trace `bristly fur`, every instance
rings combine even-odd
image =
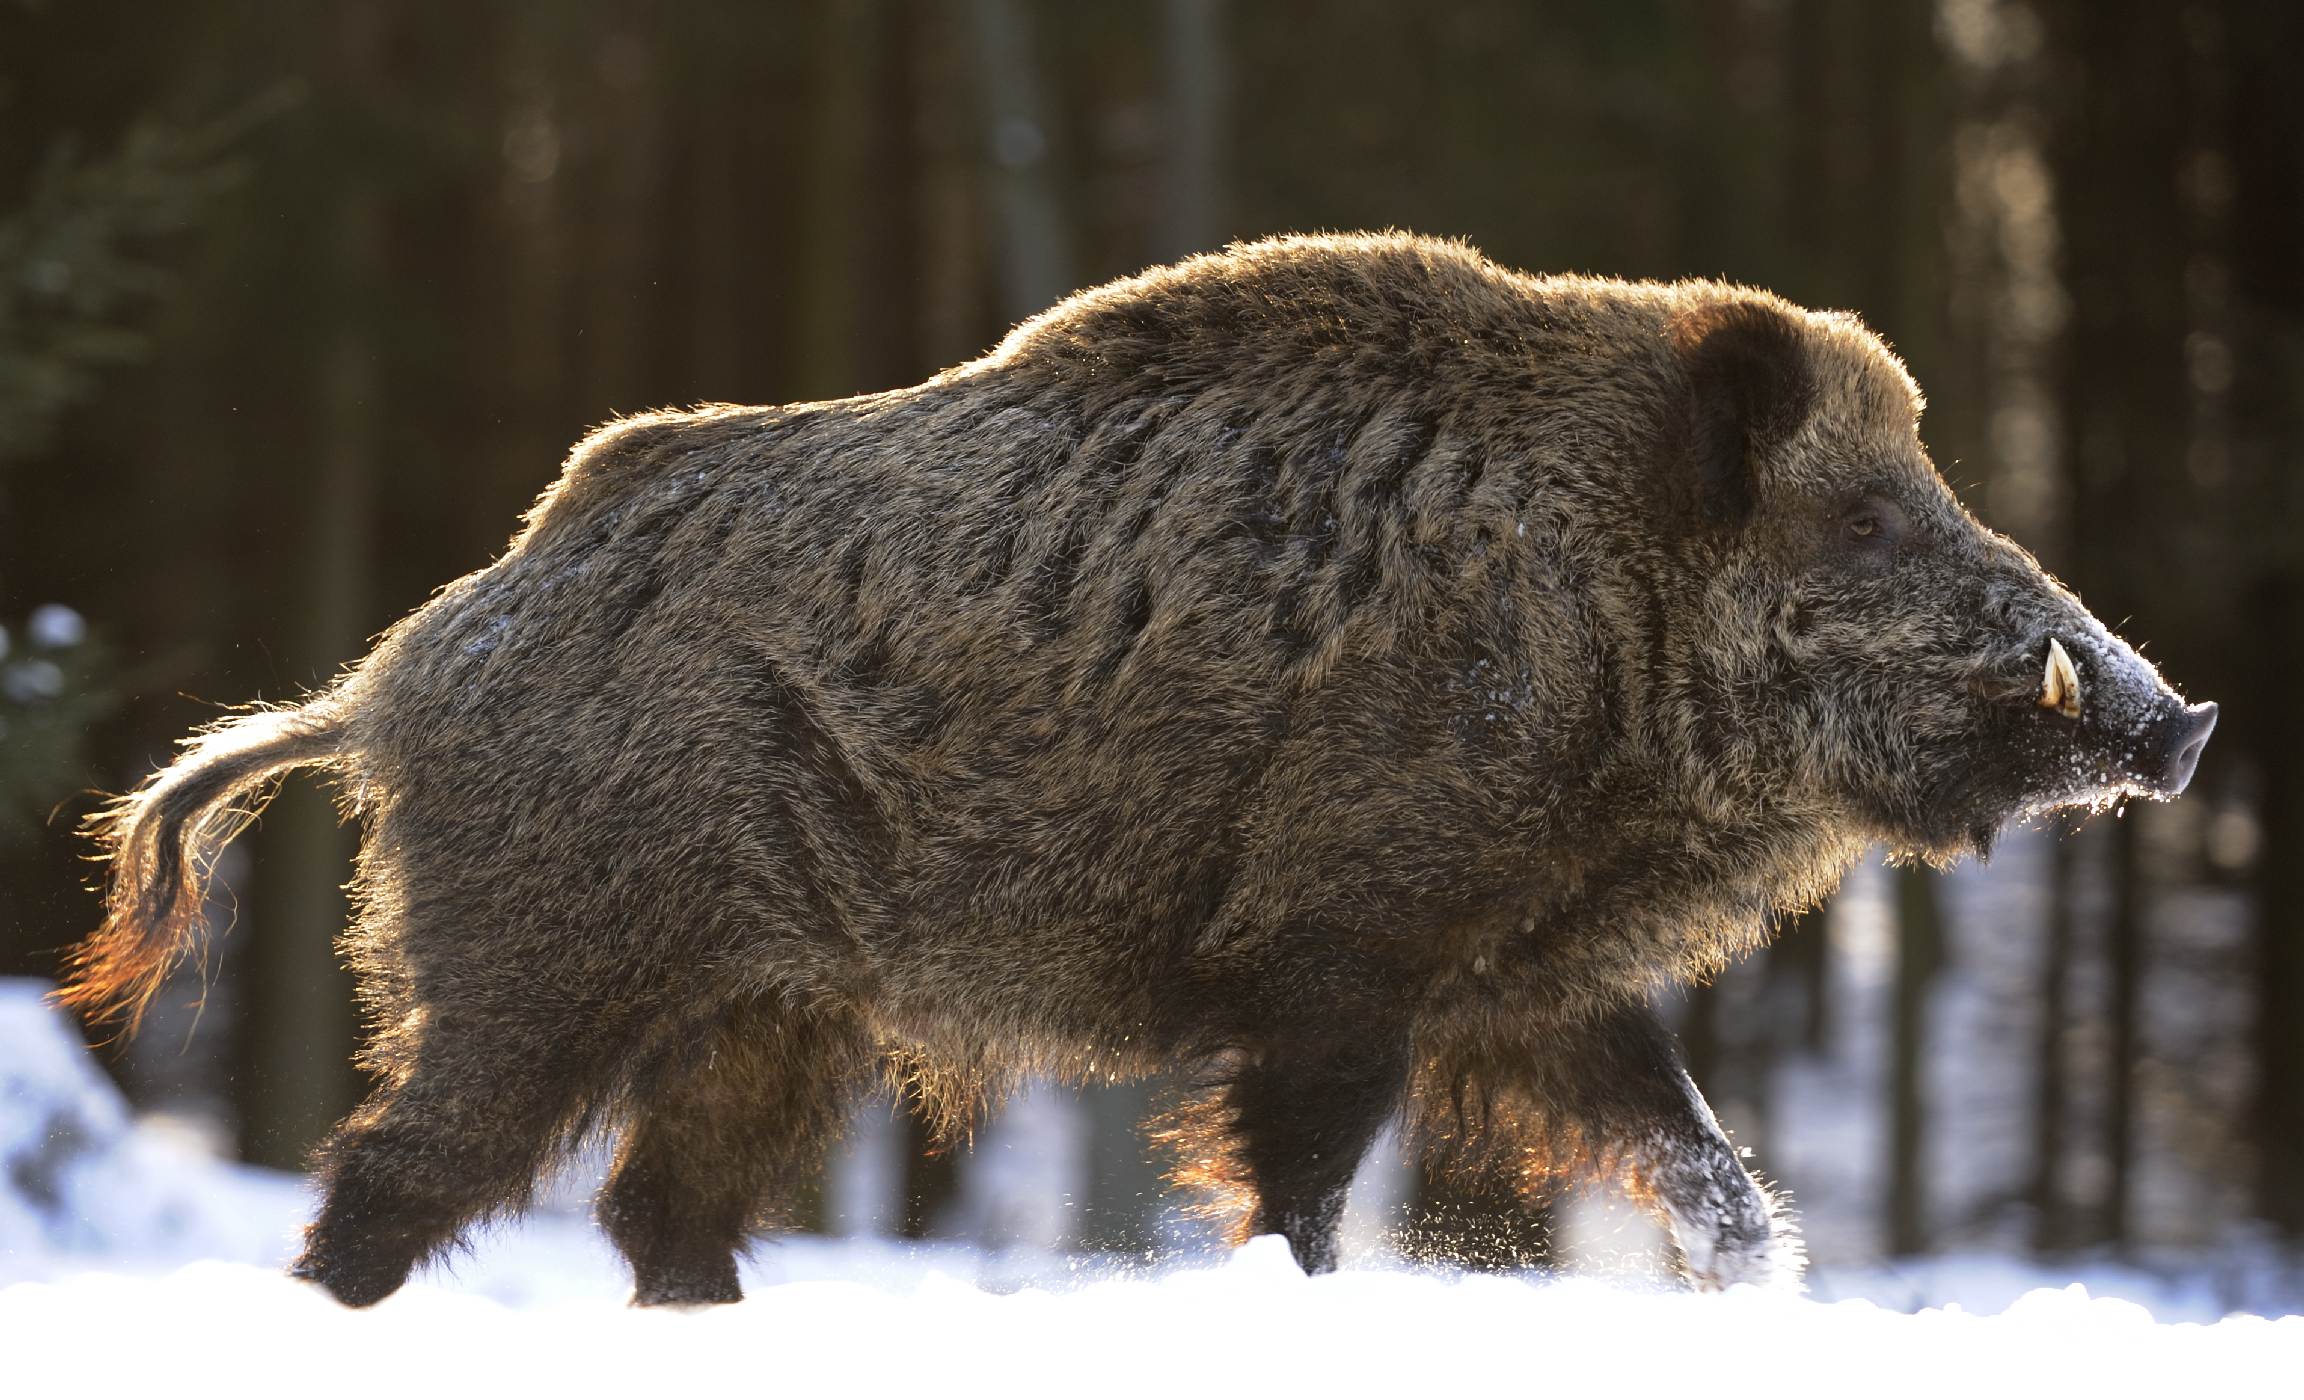
[[[108,914],[98,931],[71,952],[57,1000],[97,1020],[121,1018],[131,1034],[177,959],[191,946],[203,925],[203,899],[215,854],[257,817],[277,776],[293,768],[324,764],[335,754],[331,706],[320,701],[300,709],[262,709],[223,721],[186,740],[180,760],[91,816],[83,828],[108,864],[104,886]]]
[[[106,924],[76,957],[72,1005],[138,1011],[195,929],[204,862],[280,770],[324,766],[363,828],[349,951],[367,1006],[378,1089],[319,1154],[325,1200],[296,1268],[354,1304],[381,1298],[475,1217],[515,1207],[569,1138],[596,1124],[622,1134],[600,1213],[649,1303],[735,1297],[734,1252],[809,1170],[875,1078],[904,1086],[948,1140],[1020,1075],[1088,1082],[1174,1072],[1188,1084],[1164,1136],[1184,1183],[1230,1195],[1238,1230],[1282,1232],[1308,1268],[1331,1267],[1344,1187],[1383,1122],[1403,1112],[1426,1150],[1529,1191],[1621,1175],[1672,1225],[1699,1283],[1790,1278],[1798,1265],[1771,1199],[1744,1171],[1645,1003],[1655,986],[1707,976],[1828,890],[1869,841],[1944,855],[2016,811],[2115,782],[2112,724],[2047,717],[2021,687],[2054,634],[2099,694],[2121,676],[2145,706],[2159,682],[2021,553],[1961,511],[1917,443],[1918,394],[1897,360],[1858,323],[1732,285],[1521,276],[1456,244],[1387,233],[1251,243],[1087,291],[1020,326],[989,354],[910,389],[829,403],[642,414],[580,442],[501,559],[440,591],[310,706],[231,720],[96,824],[112,863]]]

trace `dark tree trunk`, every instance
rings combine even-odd
[[[2062,1184],[2066,1148],[2069,1081],[2063,1048],[2070,1018],[2070,997],[2075,933],[2076,855],[2073,837],[2058,838],[2051,852],[2046,933],[2040,977],[2040,1022],[2036,1041],[2032,1109],[2032,1157],[2027,1196],[2033,1212],[2033,1249],[2045,1252],[2065,1248],[2071,1243],[2068,1205]]]
[[[326,795],[309,782],[293,782],[268,811],[257,851],[254,898],[239,962],[240,1072],[235,1078],[243,1152],[251,1161],[300,1168],[311,1146],[351,1107],[359,1082],[348,1066],[357,1034],[353,988],[334,951],[349,912],[343,891],[355,845]],[[317,687],[360,651],[373,622],[372,539],[378,472],[379,408],[384,392],[377,331],[369,315],[376,289],[389,282],[381,197],[357,175],[346,174],[337,185],[328,304],[340,311],[315,371],[310,515],[304,522],[287,596],[300,599],[294,650],[285,655],[281,681],[296,691]],[[331,11],[335,75],[348,103],[373,103],[381,76],[386,16],[363,2]]]
[[[2178,193],[2185,156],[2187,43],[2179,10],[2145,0],[2122,4],[2068,1],[2045,10],[2068,63],[2057,99],[2057,191],[2072,312],[2066,358],[2068,479],[2074,484],[2071,575],[2095,612],[2118,625],[2149,605],[2163,627],[2176,621],[2164,555],[2178,536],[2182,512],[2169,489],[2170,467],[2184,462],[2193,413],[2184,351],[2188,321],[2184,298],[2190,239]],[[2105,1239],[2122,1243],[2129,1231],[2129,1185],[2136,1146],[2135,1067],[2143,1046],[2137,1019],[2148,952],[2143,889],[2135,868],[2133,831],[2123,825],[2114,838],[2108,953],[2110,979],[2105,1148],[2111,1159],[2107,1196],[2096,1215]]]
[[[1769,954],[1769,976],[1790,987],[1800,1012],[1789,1028],[1779,1027],[1779,1040],[1812,1055],[1826,1054],[1834,1034],[1831,992],[1830,921],[1828,911],[1819,907],[1787,921]]]
[[[2108,1171],[2101,1220],[2102,1237],[2119,1247],[2131,1243],[2134,1164],[2137,1151],[2137,1069],[2145,1050],[2141,1026],[2141,999],[2147,948],[2144,889],[2139,868],[2137,844],[2138,821],[2119,820],[2114,822],[2111,844],[2112,904],[2106,944],[2110,1002],[2107,1011],[2109,1038],[2107,1071],[2109,1078],[2104,1134]]]
[[[1929,1248],[1929,1209],[1925,1157],[1927,1112],[1925,1074],[1929,994],[1945,960],[1945,942],[1936,875],[1923,868],[1900,868],[1893,873],[1897,957],[1891,1044],[1885,1241],[1890,1255],[1912,1255]]]
[[[1173,133],[1165,170],[1160,257],[1175,258],[1220,247],[1227,229],[1224,158],[1230,102],[1230,71],[1225,0],[1164,0],[1161,10],[1166,103]]]
[[[2252,1132],[2257,1158],[2254,1209],[2292,1239],[2304,1239],[2304,753],[2292,726],[2304,677],[2304,544],[2295,527],[2304,509],[2304,328],[2304,105],[2304,87],[2293,72],[2297,54],[2304,51],[2304,7],[2226,0],[2221,9],[2230,75],[2223,146],[2231,174],[2232,395],[2235,538],[2249,543],[2253,569],[2241,634],[2249,661],[2227,713],[2257,765],[2261,840],[2254,869],[2253,927],[2256,1085]]]
[[[2292,1239],[2304,1239],[2304,765],[2293,736],[2274,733],[2259,750],[2262,794],[2258,810],[2262,839],[2254,878],[2253,931],[2255,988],[2253,1137],[2257,1154],[2254,1200],[2256,1212]],[[2262,581],[2252,598],[2249,619],[2261,644],[2261,674],[2255,695],[2268,714],[2293,713],[2294,698],[2304,684],[2304,576],[2284,571]]]

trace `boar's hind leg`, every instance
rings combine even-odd
[[[1339,1226],[1352,1177],[1383,1125],[1398,1107],[1405,1090],[1408,1067],[1405,1039],[1376,1034],[1352,1043],[1277,1040],[1239,1064],[1212,1093],[1184,1107],[1173,1141],[1186,1165],[1178,1174],[1181,1184],[1218,1191],[1244,1207],[1232,1230],[1234,1244],[1268,1232],[1282,1235],[1306,1273],[1330,1272],[1337,1266]]]
[[[735,1257],[755,1223],[774,1215],[783,1197],[812,1178],[873,1062],[868,1044],[851,1018],[752,1001],[725,1016],[701,1042],[642,1079],[612,1176],[598,1203],[599,1220],[633,1268],[636,1305],[719,1303],[741,1299]]]
[[[558,1148],[580,1107],[584,1081],[567,1039],[556,1043],[500,1021],[437,1014],[404,1072],[379,1089],[333,1133],[317,1154],[317,1176],[324,1200],[290,1273],[321,1284],[340,1301],[355,1308],[371,1305],[396,1291],[414,1267],[448,1244],[476,1217],[525,1203],[538,1170]]]

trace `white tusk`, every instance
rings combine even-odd
[[[2043,685],[2038,701],[2039,705],[2069,718],[2078,718],[2081,713],[2081,693],[2078,675],[2067,653],[2056,639],[2051,638],[2048,651]]]

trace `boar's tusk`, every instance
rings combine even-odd
[[[2077,718],[2081,715],[2080,686],[2076,670],[2066,652],[2055,638],[2050,639],[2042,690],[2038,699],[2038,705],[2070,718]]]

